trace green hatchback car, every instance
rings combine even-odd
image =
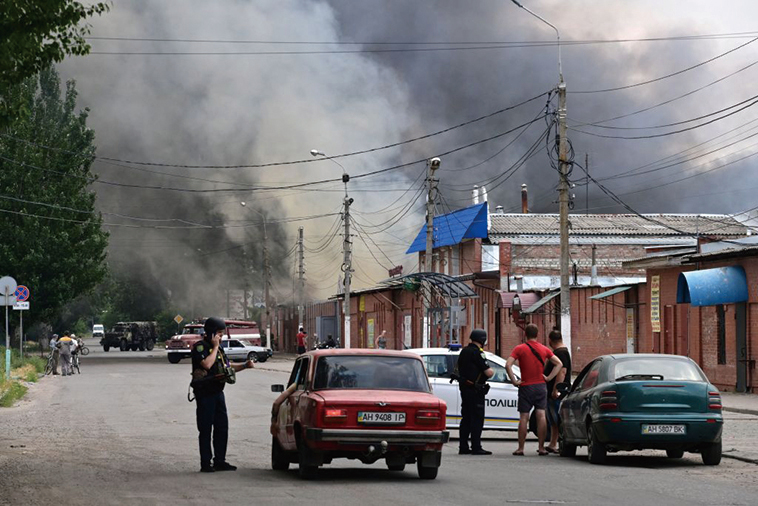
[[[721,437],[723,424],[721,396],[696,363],[687,357],[661,354],[621,354],[598,357],[584,368],[571,386],[563,388],[565,396],[561,402],[560,455],[566,457],[575,456],[577,446],[587,446],[589,462],[596,464],[604,464],[608,452],[654,449],[665,450],[669,458],[681,458],[685,452],[699,452],[705,465],[716,465],[720,463],[722,451]]]

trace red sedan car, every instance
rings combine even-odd
[[[298,463],[301,478],[312,478],[321,465],[330,463],[334,458],[356,459],[369,465],[383,458],[390,470],[402,471],[407,463],[416,463],[420,479],[435,479],[440,465],[442,445],[449,440],[449,432],[445,430],[446,403],[433,395],[423,363],[418,355],[403,351],[348,349],[315,350],[297,358],[285,392],[283,385],[272,385],[272,391],[284,392],[274,404],[272,423],[272,467],[276,470],[287,470],[290,463]]]

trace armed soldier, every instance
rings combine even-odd
[[[235,380],[235,373],[255,366],[250,359],[243,364],[232,365],[220,346],[226,326],[222,318],[210,317],[204,323],[205,336],[192,347],[193,380],[192,384],[197,402],[196,416],[199,433],[199,448],[201,460],[201,472],[232,471],[238,469],[226,461],[226,453],[228,437],[228,417],[223,390],[226,383],[234,384]],[[211,449],[211,439],[213,443],[213,453]]]
[[[460,432],[459,439],[459,454],[486,455],[492,455],[491,451],[484,450],[481,445],[481,436],[484,424],[485,410],[485,396],[490,387],[486,383],[487,379],[494,375],[494,370],[487,363],[483,349],[487,339],[486,331],[481,329],[474,329],[470,335],[471,343],[461,351],[457,364],[459,379],[459,385],[462,401]],[[469,435],[471,439],[471,448],[468,443]]]

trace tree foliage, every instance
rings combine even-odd
[[[89,25],[81,23],[85,18],[108,11],[108,4],[101,2],[87,5],[71,0],[0,0],[0,126],[7,124],[12,118],[25,111],[23,103],[15,101],[5,92],[11,87],[35,75],[55,62],[60,62],[67,55],[83,55],[89,53],[90,47],[84,38],[89,32]]]
[[[105,257],[108,234],[101,230],[101,215],[94,210],[96,194],[88,188],[93,179],[90,168],[95,151],[93,131],[86,127],[87,110],[76,112],[76,90],[73,82],[67,83],[65,94],[61,95],[61,83],[56,71],[51,68],[12,87],[10,94],[16,100],[25,104],[30,114],[10,122],[0,140],[0,265],[5,274],[30,287],[32,308],[25,317],[33,321],[54,322],[60,310],[66,303],[91,290],[102,280],[106,272]]]

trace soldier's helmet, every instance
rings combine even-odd
[[[204,326],[204,330],[207,338],[212,338],[218,331],[227,329],[226,328],[225,322],[221,319],[217,317],[210,317],[205,321]]]

